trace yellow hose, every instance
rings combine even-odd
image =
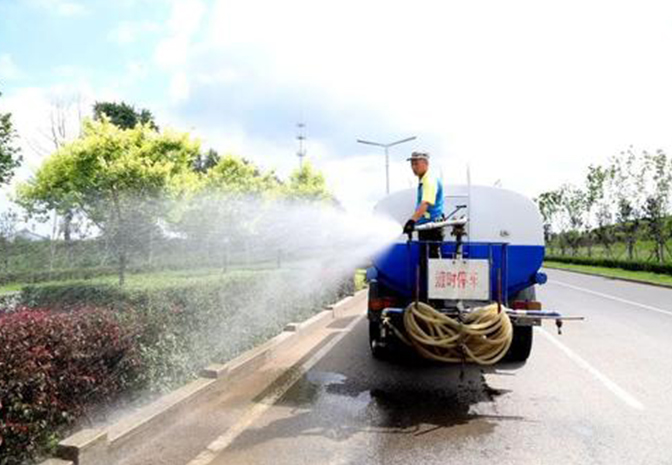
[[[394,331],[403,341],[412,346],[425,358],[443,362],[459,363],[463,361],[476,363],[482,365],[491,365],[497,363],[507,352],[512,342],[513,328],[509,317],[504,310],[498,312],[498,305],[494,304],[474,309],[462,315],[462,321],[442,313],[427,304],[413,302],[404,311],[404,323],[408,339],[391,325]]]

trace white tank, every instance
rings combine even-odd
[[[448,215],[459,205],[467,205],[466,209],[461,210],[454,216],[459,217],[466,214],[469,219],[466,241],[473,242],[499,243],[504,242],[514,245],[527,245],[544,246],[544,239],[542,218],[535,203],[523,195],[506,189],[485,186],[444,184],[445,201],[443,214]],[[417,189],[408,189],[391,194],[380,201],[375,208],[376,212],[390,217],[403,225],[415,210]],[[406,236],[400,235],[398,242],[406,242]]]

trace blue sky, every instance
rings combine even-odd
[[[115,2],[94,0],[85,2],[15,0],[0,2],[0,16],[2,23],[0,30],[0,53],[9,54],[21,72],[21,80],[6,80],[3,84],[3,91],[9,93],[18,87],[31,86],[43,87],[61,84],[70,76],[85,77],[95,87],[109,86],[119,79],[130,62],[145,62],[151,59],[154,47],[160,38],[159,33],[145,33],[142,40],[127,46],[114,38],[124,23],[136,21],[139,16],[146,22],[158,25],[166,21],[170,14],[170,5],[162,2]],[[143,85],[128,89],[133,95],[128,97],[140,97],[156,87]],[[158,75],[150,78],[160,79]]]
[[[427,149],[446,184],[464,182],[468,164],[474,183],[491,185],[499,180],[503,186],[531,196],[567,181],[580,181],[588,163],[600,163],[631,144],[642,149],[672,149],[672,3],[663,0],[542,2],[535,0],[438,1],[344,0],[337,2],[250,0],[0,0],[0,111],[13,111],[26,161],[16,181],[29,177],[49,152],[46,134],[53,104],[68,102],[72,120],[77,105],[86,113],[95,100],[122,100],[153,111],[160,125],[192,132],[208,147],[238,154],[285,175],[297,166],[294,124],[301,118],[307,123],[309,159],[326,174],[329,184],[346,206],[368,208],[384,194],[384,164],[381,152],[355,143],[356,138],[390,141],[416,134],[418,141],[392,151],[391,183],[394,190],[413,186],[414,180],[404,159],[413,148]]]

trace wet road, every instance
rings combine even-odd
[[[538,290],[538,297],[547,308],[588,317],[585,322],[567,323],[563,335],[558,337],[552,324],[536,330],[532,357],[523,367],[501,366],[494,369],[424,366],[407,363],[386,363],[374,361],[368,353],[365,319],[360,321],[281,396],[249,418],[245,425],[227,438],[226,446],[212,464],[440,464],[449,463],[474,464],[573,464],[663,464],[672,463],[672,290],[549,270],[549,283]]]

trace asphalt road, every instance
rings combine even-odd
[[[500,366],[496,368],[419,366],[408,362],[390,363],[377,362],[369,356],[365,320],[361,320],[317,356],[307,371],[284,394],[261,401],[226,432],[213,464],[487,464],[672,464],[672,290],[558,271],[548,270],[549,282],[538,290],[538,297],[547,308],[574,315],[585,315],[587,321],[567,323],[560,337],[551,323],[536,331],[533,354],[524,366]]]

